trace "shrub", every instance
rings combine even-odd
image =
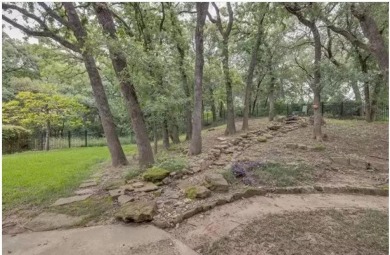
[[[169,171],[168,171],[165,169],[157,167],[154,167],[147,169],[143,175],[143,178],[145,181],[158,182],[162,180],[169,175]]]
[[[29,148],[29,141],[31,133],[30,131],[20,126],[7,125],[3,125],[2,128],[2,145],[3,153],[10,153],[19,151],[28,150]]]
[[[187,168],[187,162],[185,158],[175,157],[174,157],[167,155],[162,155],[158,160],[157,158],[157,162],[155,165],[156,167],[165,169],[171,172],[177,172],[183,170],[186,166]]]

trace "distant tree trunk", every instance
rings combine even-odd
[[[255,110],[257,101],[260,88],[260,86],[265,76],[264,74],[259,80],[257,84],[257,86],[254,99],[253,101],[252,110],[252,115],[254,115]]]
[[[155,120],[153,126],[153,130],[154,146],[154,154],[155,156],[158,152],[158,135],[157,128]]]
[[[359,88],[356,80],[352,80],[354,81],[351,81],[351,86],[354,93],[356,102],[359,104],[359,115],[362,116],[363,116],[362,98],[361,95],[360,90]]]
[[[223,48],[222,52],[223,58],[222,65],[223,63],[223,70],[225,82],[226,92],[227,114],[227,127],[225,131],[225,135],[231,135],[236,133],[235,120],[234,105],[233,100],[232,83],[229,70],[229,55],[228,42],[228,38],[224,38],[223,43]]]
[[[274,120],[275,112],[274,107],[274,103],[275,99],[274,99],[275,81],[275,77],[271,74],[272,75],[271,77],[269,89],[269,94],[268,98],[269,104],[269,121],[273,121]]]
[[[200,2],[196,4],[197,16],[197,20],[195,34],[195,54],[196,52],[195,61],[195,69],[194,100],[194,107],[192,123],[192,135],[189,152],[190,155],[197,155],[201,153],[202,149],[202,139],[201,134],[202,124],[202,88],[203,72],[204,58],[203,53],[204,49],[203,42],[203,32],[206,16],[208,12],[208,2]]]
[[[320,95],[319,91],[314,90],[314,99],[313,104],[318,106],[318,108],[316,109],[314,109],[314,118],[313,139],[320,140],[322,140],[322,132],[321,128],[322,122],[322,117],[321,106]]]
[[[366,78],[364,81],[364,90],[365,110],[365,118],[367,122],[372,122],[373,119],[371,106],[372,96],[370,90],[370,84],[369,82]],[[370,54],[364,57],[356,47],[355,49],[356,54],[357,52],[359,62],[360,64],[361,70],[365,77],[368,75],[368,66],[367,62],[369,58]]]
[[[258,53],[261,41],[262,33],[262,25],[264,18],[264,14],[263,17],[259,19],[259,21],[257,29],[256,40],[252,50],[251,59],[250,64],[248,70],[246,82],[245,96],[244,103],[244,108],[243,121],[242,130],[247,130],[249,129],[249,125],[248,121],[249,117],[250,103],[251,94],[253,81],[253,75],[255,67],[257,63]]]
[[[164,149],[168,149],[170,146],[169,138],[168,123],[166,118],[164,116],[164,119],[162,123],[162,129],[163,145]]]
[[[356,4],[351,4],[351,10],[352,14],[358,19],[364,35],[369,39],[370,45],[370,50],[376,59],[383,74],[384,81],[388,84],[388,80],[389,78],[388,74],[389,68],[389,56],[388,49],[375,21],[370,15],[367,9],[362,5],[356,6]]]
[[[169,134],[171,139],[174,144],[176,144],[180,143],[179,132],[179,128],[178,126],[176,117],[170,117],[169,130]]]
[[[212,101],[211,106],[212,117],[212,121],[215,122],[217,121],[217,116],[216,109],[214,101]]]
[[[191,101],[191,94],[188,82],[187,74],[186,73],[184,64],[185,54],[184,50],[178,43],[177,50],[178,48],[179,56],[180,56],[179,61],[179,68],[182,80],[182,86],[186,97],[188,101],[188,102],[185,107],[185,112],[186,132],[186,140],[190,140],[192,132],[192,113],[191,108],[192,104],[190,103]]]
[[[46,130],[45,145],[45,150],[48,151],[50,150],[50,129],[51,125],[50,127],[50,122],[49,119],[46,123]]]
[[[108,42],[108,48],[110,53],[110,57],[117,77],[120,83],[120,89],[125,100],[128,112],[130,116],[136,139],[139,156],[139,163],[141,167],[148,167],[154,163],[154,158],[150,142],[148,136],[146,125],[134,86],[131,82],[131,78],[129,73],[127,70],[127,62],[126,57],[121,50],[114,44],[118,39],[116,34],[116,30],[113,18],[111,12],[105,3],[95,3],[94,6],[99,21],[105,33],[110,36],[111,41]]]
[[[222,119],[223,117],[223,103],[224,102],[220,101],[219,108],[219,118]]]
[[[82,54],[85,66],[89,77],[99,114],[107,141],[108,147],[111,155],[112,163],[114,167],[128,164],[128,162],[122,148],[118,137],[116,133],[112,114],[110,110],[107,98],[95,60],[91,53],[90,47],[86,46]],[[73,3],[67,2],[62,4],[67,12],[69,24],[78,42],[83,46],[87,37],[87,34],[80,20]]]

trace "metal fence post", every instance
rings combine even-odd
[[[71,133],[72,132],[68,131],[68,147],[71,148]]]

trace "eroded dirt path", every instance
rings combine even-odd
[[[258,218],[266,215],[272,213],[282,214],[288,212],[307,211],[321,209],[336,209],[367,208],[386,211],[388,210],[388,197],[370,196],[340,195],[318,194],[310,194],[306,195],[284,195],[269,197],[258,196],[217,207],[206,213],[197,215],[180,224],[178,228],[170,230],[171,234],[186,244],[193,249],[198,250],[201,246],[209,244],[223,237],[228,235],[230,231],[241,225],[249,223]]]

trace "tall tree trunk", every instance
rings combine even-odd
[[[186,132],[186,140],[190,140],[190,139],[192,132],[192,112],[191,108],[192,104],[190,103],[191,101],[191,94],[188,82],[188,80],[184,64],[185,54],[184,50],[180,45],[178,42],[177,48],[179,53],[179,69],[181,76],[182,80],[182,84],[183,90],[188,101],[188,102],[185,107],[185,112]]]
[[[372,112],[371,107],[371,99],[370,84],[368,80],[367,81],[368,71],[368,66],[367,62],[369,58],[369,55],[368,55],[364,57],[357,48],[355,48],[355,52],[357,53],[360,66],[362,72],[365,78],[364,81],[364,89],[365,109],[365,118],[367,122],[371,122],[372,120],[372,115],[371,117]]]
[[[157,155],[158,151],[158,135],[157,128],[155,120],[153,126],[153,130],[154,146],[154,155]]]
[[[218,121],[217,120],[217,116],[215,104],[214,99],[211,103],[212,120],[214,122]]]
[[[46,129],[45,144],[45,150],[48,151],[50,150],[50,131],[51,125],[50,127],[50,122],[49,119],[46,123]]]
[[[376,120],[377,106],[378,97],[383,83],[383,75],[378,75],[381,77],[378,77],[374,83],[374,84],[373,90],[371,95],[370,112],[370,120],[371,122]]]
[[[370,45],[370,50],[376,59],[383,74],[384,81],[388,84],[388,80],[389,78],[388,74],[389,70],[389,58],[388,47],[386,47],[385,42],[381,34],[375,21],[371,16],[368,10],[365,6],[358,4],[360,6],[356,6],[356,4],[352,4],[351,7],[352,14],[358,19],[364,35],[369,39]]]
[[[192,126],[192,136],[190,146],[189,155],[197,155],[201,153],[202,149],[201,124],[202,112],[202,88],[203,72],[204,58],[203,53],[204,49],[203,42],[203,32],[206,16],[208,12],[208,2],[203,2],[199,3],[196,3],[197,17],[197,21],[195,33],[195,46],[196,50],[195,69],[194,99],[194,106]]]
[[[166,117],[164,117],[164,119],[162,123],[162,129],[163,145],[164,149],[166,149],[167,150],[170,146],[169,138],[168,123]]]
[[[219,108],[219,118],[222,119],[223,117],[223,103],[224,102],[220,101]]]
[[[115,126],[112,114],[110,110],[106,94],[102,82],[101,78],[96,65],[95,60],[91,53],[91,49],[87,44],[82,54],[83,60],[89,77],[99,114],[107,141],[108,146],[112,161],[112,165],[115,166],[127,165],[128,163],[115,130]],[[87,35],[86,31],[82,25],[73,3],[67,2],[63,4],[67,12],[68,20],[70,25],[78,42],[84,46]]]
[[[259,21],[257,29],[256,40],[252,50],[251,59],[250,64],[248,70],[246,82],[245,96],[244,103],[244,108],[243,121],[242,130],[248,130],[249,128],[249,122],[248,124],[250,105],[251,92],[252,90],[253,76],[254,70],[257,63],[257,58],[260,45],[261,41],[262,31],[262,24],[264,19],[264,15],[263,14],[263,18],[259,19]]]
[[[229,66],[229,56],[228,39],[226,36],[223,40],[223,47],[222,51],[223,59],[222,63],[223,65],[223,70],[225,82],[226,92],[227,114],[227,126],[225,131],[225,135],[232,135],[236,133],[235,120],[234,104],[233,100],[232,83],[230,75]]]
[[[134,86],[131,82],[131,78],[129,73],[127,70],[127,62],[126,57],[121,50],[115,44],[118,40],[116,33],[116,30],[112,15],[110,11],[105,3],[96,3],[94,6],[99,21],[104,31],[112,39],[108,42],[108,46],[112,63],[117,77],[120,83],[121,92],[125,100],[129,116],[130,116],[136,139],[139,156],[139,163],[141,167],[148,167],[154,163],[154,159],[152,150],[147,131],[146,124],[144,120],[143,112],[142,112]]]
[[[253,101],[252,110],[252,115],[254,115],[255,110],[257,102],[259,92],[260,88],[260,86],[265,76],[264,74],[259,80],[257,84],[256,92],[255,93],[255,97]]]
[[[359,88],[356,80],[352,80],[354,81],[351,81],[351,86],[353,90],[355,97],[356,102],[359,104],[359,115],[362,116],[363,116],[362,98],[361,95],[360,90]]]
[[[269,121],[273,121],[274,120],[275,112],[274,108],[274,104],[275,98],[274,100],[275,83],[275,78],[272,73],[270,83],[268,100],[269,102]]]
[[[322,141],[322,132],[321,128],[322,122],[321,103],[320,98],[320,93],[322,89],[321,80],[321,72],[320,68],[321,58],[321,39],[320,34],[314,20],[309,20],[305,18],[301,12],[301,8],[298,3],[290,4],[285,3],[285,6],[288,11],[296,16],[302,24],[308,27],[311,31],[313,35],[314,43],[314,78],[310,86],[314,94],[314,100],[313,104],[314,114],[313,138],[317,140]]]
[[[171,116],[169,120],[169,134],[173,143],[176,144],[180,143],[179,132],[179,128],[177,122],[177,118]]]

